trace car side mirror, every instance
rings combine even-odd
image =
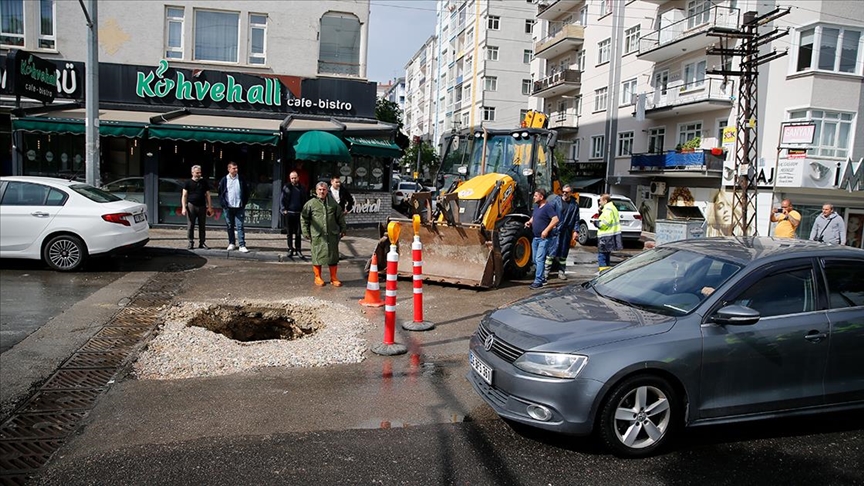
[[[738,305],[728,305],[718,310],[710,319],[713,322],[720,325],[750,325],[754,324],[760,320],[761,316],[759,312],[749,307]]]

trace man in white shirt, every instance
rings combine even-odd
[[[349,191],[345,188],[341,186],[341,180],[339,176],[331,176],[330,194],[342,209],[344,214],[350,212],[354,205],[354,200]]]
[[[245,208],[250,196],[249,186],[243,177],[239,176],[237,163],[229,162],[227,166],[228,174],[219,181],[218,192],[220,200],[226,219],[229,244],[226,250],[230,251],[235,249],[235,240],[239,245],[239,251],[245,253],[249,251],[246,247],[244,226],[245,216]]]

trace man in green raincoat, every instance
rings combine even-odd
[[[329,194],[328,185],[324,182],[319,182],[315,188],[316,196],[305,203],[301,212],[301,226],[303,236],[311,241],[311,256],[315,277],[314,284],[321,287],[326,284],[322,277],[322,265],[329,265],[331,284],[336,287],[343,286],[337,277],[337,266],[339,258],[339,241],[346,233],[347,228],[344,214],[340,206]]]

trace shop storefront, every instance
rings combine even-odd
[[[247,210],[247,226],[274,229],[280,227],[279,198],[281,188],[291,170],[299,169],[308,175],[310,185],[338,174],[358,202],[348,218],[349,225],[370,224],[385,221],[390,212],[389,181],[392,158],[401,156],[401,150],[392,143],[397,127],[374,120],[375,83],[330,79],[303,79],[289,76],[263,77],[217,71],[175,69],[163,60],[158,67],[100,63],[100,175],[103,186],[119,195],[147,203],[153,224],[186,224],[180,212],[181,187],[194,165],[200,165],[213,186],[214,205],[216,182],[225,175],[227,162],[234,161],[252,186],[252,197]],[[55,102],[39,107],[18,107],[7,112],[11,153],[3,173],[83,179],[85,166],[83,84],[84,67],[80,63],[52,60],[57,67],[57,92]],[[338,160],[308,156],[301,160],[294,149],[299,137],[308,132],[325,132],[340,142],[349,156]],[[209,223],[220,224],[221,211],[218,207]]]

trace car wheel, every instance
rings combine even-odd
[[[642,375],[629,378],[615,387],[611,393],[601,412],[599,433],[605,446],[617,456],[631,458],[648,456],[656,452],[668,443],[677,425],[679,413],[679,404],[675,391],[666,379],[655,376]]]
[[[579,222],[578,231],[579,234],[578,239],[578,243],[581,245],[587,245],[590,240],[589,229],[587,223],[583,222]]]
[[[87,257],[87,251],[85,245],[81,239],[75,236],[69,235],[59,235],[51,238],[44,247],[43,254],[43,260],[53,269],[59,271],[73,271],[79,269],[83,264]]]

